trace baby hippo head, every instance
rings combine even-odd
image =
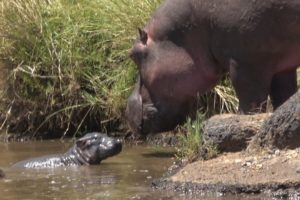
[[[122,144],[120,140],[118,139],[112,138],[107,136],[107,135],[95,132],[91,133],[88,133],[83,137],[77,140],[75,145],[76,155],[77,159],[82,163],[89,164],[91,165],[98,164],[103,160],[109,157],[116,155],[121,152],[122,148]]]

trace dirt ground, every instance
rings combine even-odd
[[[300,181],[300,149],[295,149],[293,150],[287,150],[277,151],[270,153],[261,153],[260,155],[250,156],[242,152],[234,153],[226,153],[214,159],[203,161],[197,161],[186,166],[170,177],[164,180],[168,182],[185,183],[191,183],[209,185],[217,185],[232,186],[234,185],[240,187],[241,185],[246,187],[257,186],[258,185],[263,188],[267,188],[266,185],[279,185],[286,189],[291,185],[299,185]]]

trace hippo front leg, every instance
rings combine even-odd
[[[272,102],[273,108],[275,109],[278,107],[297,91],[297,74],[296,69],[295,69],[288,71],[279,73],[273,76],[271,85],[271,89],[270,94]]]
[[[267,69],[262,67],[258,68],[256,65],[254,69],[251,65],[245,64],[242,65],[237,63],[235,60],[230,60],[230,69],[229,71],[231,80],[234,88],[239,99],[239,112],[245,114],[249,114],[255,112],[264,112],[266,109],[266,104],[270,86],[271,80],[270,75],[262,69]]]

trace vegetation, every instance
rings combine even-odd
[[[186,159],[190,162],[194,161],[199,158],[211,158],[217,155],[218,153],[217,147],[208,144],[204,144],[203,141],[202,135],[203,131],[203,121],[208,118],[203,113],[199,112],[197,112],[195,117],[194,119],[188,118],[186,123],[182,126],[178,127],[177,132],[178,130],[178,138],[179,140],[178,145],[176,148],[176,154],[179,159]]]
[[[126,55],[137,35],[137,28],[143,26],[155,8],[160,4],[161,0],[36,0],[0,0],[0,67],[1,75],[6,78],[4,84],[6,88],[1,87],[0,111],[2,124],[0,128],[13,132],[36,134],[46,133],[50,136],[63,136],[69,133],[75,134],[83,131],[98,130],[110,130],[118,126],[122,120],[126,101],[136,77],[136,70],[134,65]],[[200,98],[200,106],[204,112],[211,114],[236,110],[237,101],[228,81],[225,77],[222,85],[218,86],[215,90]],[[195,122],[189,120],[186,125],[188,131],[195,131],[191,124],[197,125],[197,118]],[[5,62],[6,69],[1,66],[1,62]]]
[[[6,94],[1,100],[1,112],[6,114],[6,125],[11,131],[26,132],[59,132],[64,134],[84,129],[91,129],[95,127],[107,128],[120,120],[125,103],[134,81],[136,73],[134,65],[127,57],[127,52],[136,36],[137,28],[143,26],[150,14],[159,3],[159,0],[147,0],[143,1],[131,0],[29,0],[0,0],[0,33],[1,41],[0,58],[6,61],[8,69]]]
[[[198,98],[197,112],[194,118],[189,117],[184,125],[178,127],[177,130],[179,133],[179,144],[177,147],[177,157],[181,159],[186,159],[191,162],[199,158],[207,159],[215,157],[218,153],[217,147],[209,144],[204,144],[202,139],[203,121],[213,115],[219,113],[226,113],[230,112],[234,113],[237,111],[238,101],[229,79],[226,75],[218,86],[216,86],[213,91],[209,92],[205,95]]]
[[[210,92],[209,92],[201,97],[198,98],[199,100],[198,110],[202,110],[203,113],[206,113],[206,117],[209,117],[215,114],[224,113],[236,113],[238,108],[238,100],[235,94],[235,92],[231,84],[231,82],[228,76],[229,75],[225,75],[221,81],[219,85],[218,85]]]
[[[178,129],[180,134],[179,135],[179,144],[177,148],[177,156],[180,158],[186,158],[189,160],[193,160],[198,154],[199,147],[200,147],[203,142],[202,137],[202,128],[203,122],[205,118],[204,115],[199,112],[198,112],[194,120],[191,120],[191,118],[188,118],[186,123]]]

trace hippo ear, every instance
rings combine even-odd
[[[85,138],[82,138],[76,141],[76,146],[80,148],[80,149],[84,149],[88,146],[88,142],[86,141],[89,141]]]
[[[145,45],[147,44],[148,36],[147,32],[144,30],[140,28],[138,28],[139,33],[140,37],[140,41]]]

